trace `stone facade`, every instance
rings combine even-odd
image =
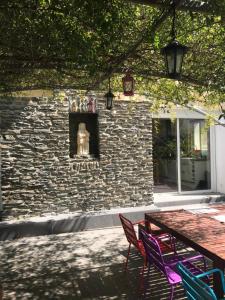
[[[148,205],[152,203],[153,172],[152,167],[152,136],[151,131],[152,122],[149,109],[150,103],[140,102],[132,104],[127,101],[116,101],[112,111],[105,110],[104,99],[98,98],[98,113],[100,148],[100,159],[88,158],[69,158],[69,126],[68,101],[54,98],[27,98],[0,98],[1,133],[5,144],[10,148],[1,148],[2,164],[2,201],[6,218],[16,218],[26,216],[42,215],[48,213],[65,213],[77,211],[96,211],[122,207],[130,207]]]

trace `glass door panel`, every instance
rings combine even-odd
[[[153,119],[153,163],[154,185],[154,192],[168,192],[177,191],[178,187],[177,186],[177,134],[176,121],[173,122],[169,119]]]
[[[207,190],[211,188],[211,184],[210,157],[210,146],[209,129],[206,129],[204,120],[190,119],[180,119],[180,159],[181,181],[181,191]]]

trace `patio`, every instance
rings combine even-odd
[[[91,230],[82,232],[43,236],[24,238],[12,241],[1,242],[0,247],[1,254],[0,267],[0,280],[3,286],[4,295],[3,300],[21,299],[26,300],[30,299],[34,300],[38,299],[42,300],[47,299],[92,299],[116,299],[129,300],[142,299],[138,290],[139,272],[142,266],[142,259],[137,255],[136,251],[132,248],[132,257],[129,264],[129,271],[125,276],[123,270],[123,264],[127,250],[127,242],[120,226],[106,229]],[[169,294],[169,287],[164,277],[154,270],[154,275],[151,273],[151,289],[146,291],[148,296],[151,292],[151,300],[167,299]],[[178,287],[175,291],[175,295],[174,299],[185,299],[182,287]],[[191,251],[180,245],[180,251],[187,253]]]
[[[224,178],[225,174],[224,145],[225,123],[224,86],[225,70],[224,66],[225,40],[224,24],[225,6],[220,0],[176,0],[82,1],[27,1],[23,0],[1,5],[2,28],[1,32],[0,77],[0,219],[0,300],[59,300],[63,299],[88,300],[135,300],[140,299],[165,300],[170,296],[169,285],[164,277],[152,267],[149,281],[146,285],[146,298],[140,290],[139,283],[143,260],[133,247],[126,274],[123,267],[127,252],[128,244],[118,217],[119,211],[136,220],[147,212],[147,208],[157,215],[159,211],[190,205],[189,209],[224,199],[225,191]],[[188,256],[198,250],[190,243],[191,248],[177,240],[177,251]],[[196,231],[195,238],[199,239],[209,226],[199,229],[198,215],[187,233]],[[187,299],[180,284],[175,290],[174,300]],[[223,224],[216,233],[212,224],[213,238],[224,232]],[[221,235],[221,259],[225,262],[223,243],[225,236]],[[182,223],[176,223],[174,236],[179,239],[179,229]],[[163,231],[170,232],[171,228],[161,223]],[[208,269],[215,267],[215,262],[208,261]],[[161,250],[156,241],[158,254],[161,258]],[[159,122],[164,124],[160,135]],[[189,110],[176,111],[181,106]],[[217,244],[211,238],[212,249]],[[140,249],[143,244],[135,239]],[[168,219],[175,222],[176,216]],[[184,216],[183,224],[188,223]],[[147,249],[142,255],[146,258]],[[146,234],[140,230],[142,237]]]

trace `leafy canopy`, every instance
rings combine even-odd
[[[223,101],[225,86],[225,28],[225,0],[207,1],[213,8],[210,13],[200,13],[187,10],[183,11],[177,10],[177,39],[189,47],[183,66],[183,75],[180,82],[167,79],[163,59],[159,50],[170,41],[171,15],[168,7],[152,7],[121,0],[23,0],[3,0],[0,5],[0,91],[8,91],[44,88],[102,89],[107,90],[106,79],[112,75],[114,90],[121,91],[121,77],[127,68],[131,69],[136,81],[136,92],[151,95],[154,99],[171,100],[182,103],[196,99],[211,104]],[[163,1],[168,4],[169,0]]]

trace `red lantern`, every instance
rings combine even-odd
[[[130,74],[130,72],[127,72],[125,76],[125,77],[122,78],[123,86],[123,91],[125,96],[133,96],[134,94],[134,82],[135,82],[133,77]]]

